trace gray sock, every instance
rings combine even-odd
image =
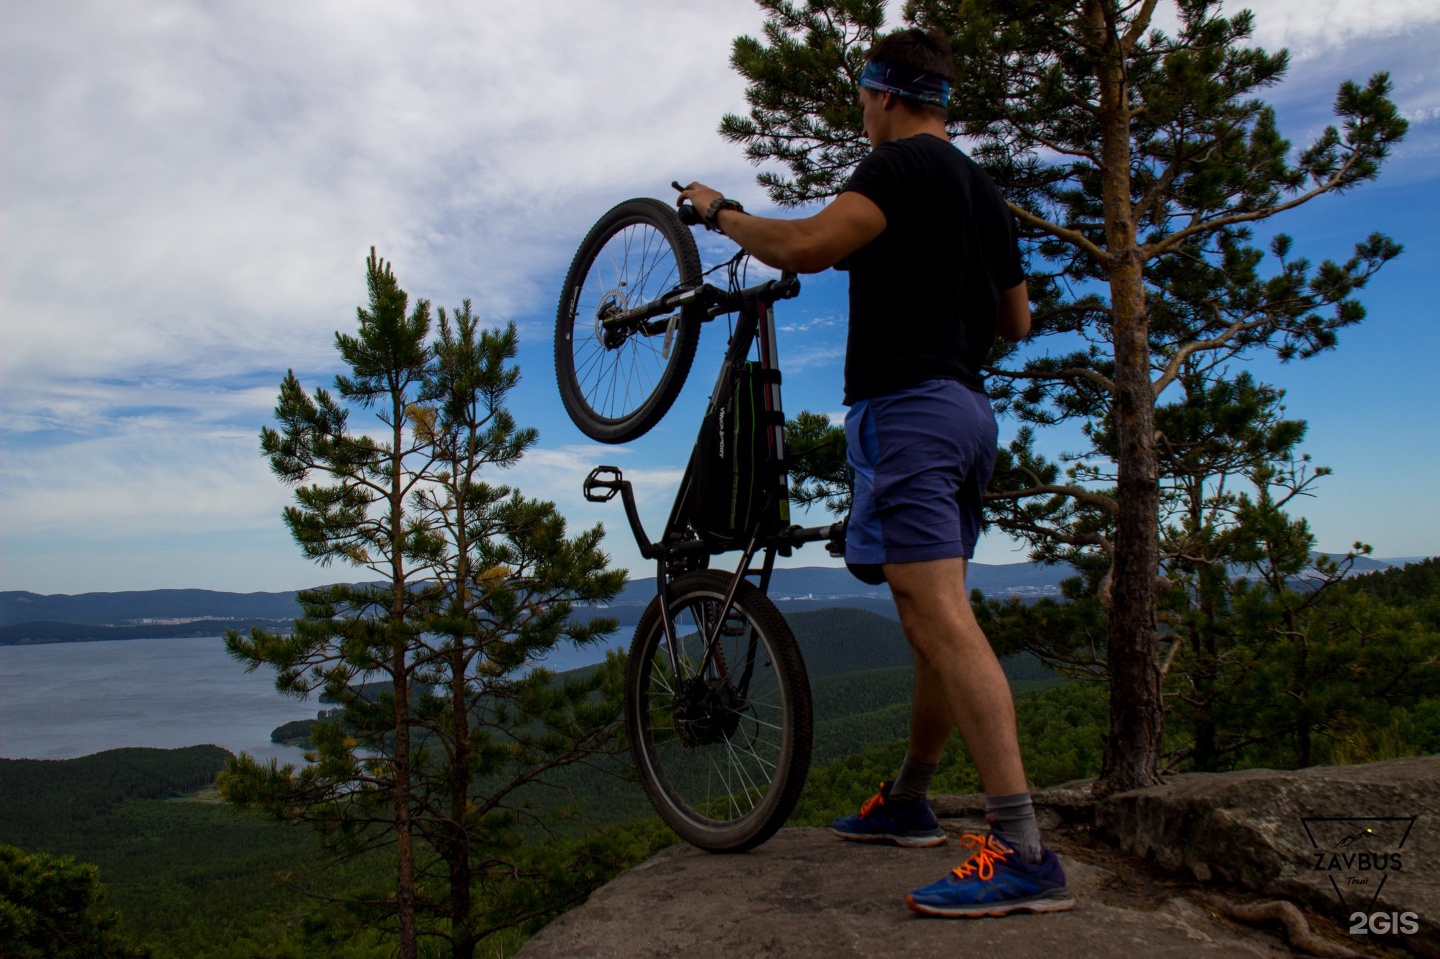
[[[1016,850],[1027,863],[1038,864],[1043,857],[1042,845],[1030,792],[996,796],[986,795],[987,819],[993,833],[1007,845]]]
[[[914,759],[907,753],[899,774],[891,786],[889,796],[890,800],[911,801],[925,798],[934,775],[938,769],[939,763],[920,762]]]

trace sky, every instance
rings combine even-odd
[[[329,385],[338,369],[333,332],[351,330],[364,295],[364,259],[373,245],[412,295],[452,308],[468,297],[489,324],[517,323],[522,379],[512,405],[541,438],[521,465],[495,478],[557,503],[575,529],[604,521],[607,552],[634,575],[647,575],[618,506],[585,503],[579,483],[594,464],[618,465],[635,484],[653,534],[666,513],[724,344],[719,329],[705,329],[691,379],[674,412],[646,437],[620,447],[591,443],[566,418],[556,392],[551,354],[555,306],[566,265],[590,225],[613,204],[633,196],[673,197],[671,180],[709,182],[760,214],[769,210],[750,163],[715,131],[723,113],[744,111],[744,81],[727,64],[732,39],[761,31],[762,11],[750,0],[540,0],[524,4],[315,0],[306,3],[149,0],[1,0],[0,224],[0,589],[58,593],[185,587],[238,591],[287,590],[360,576],[304,561],[279,518],[292,493],[271,475],[257,445],[287,368],[309,388]],[[1342,258],[1371,230],[1387,232],[1406,248],[1361,294],[1370,316],[1330,354],[1287,366],[1256,360],[1256,376],[1287,389],[1288,414],[1310,422],[1305,450],[1334,471],[1302,507],[1324,551],[1340,551],[1362,539],[1382,558],[1440,553],[1440,508],[1431,494],[1440,465],[1435,393],[1440,215],[1440,4],[1432,0],[1256,0],[1256,43],[1293,52],[1288,79],[1266,93],[1292,143],[1305,144],[1325,127],[1338,83],[1389,69],[1410,133],[1375,183],[1287,214],[1272,226],[1295,237],[1297,256]],[[833,273],[806,278],[802,296],[779,306],[786,409],[838,413],[844,338],[844,277]],[[1023,562],[1025,549],[993,532],[981,542],[979,562]],[[725,257],[725,240],[699,237],[707,264]],[[806,547],[791,563],[830,565],[822,547]]]

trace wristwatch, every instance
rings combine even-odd
[[[740,202],[736,200],[721,196],[711,202],[703,215],[703,221],[709,230],[724,233],[717,221],[718,214],[721,210],[730,209],[741,213],[745,212]]]

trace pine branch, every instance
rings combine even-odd
[[[1099,264],[1107,264],[1110,259],[1109,254],[1079,231],[1060,226],[1035,214],[1011,201],[1007,201],[1007,205],[1022,224],[1046,233],[1074,246]]]

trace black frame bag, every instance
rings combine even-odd
[[[763,373],[755,361],[747,361],[736,373],[733,392],[707,413],[698,437],[694,455],[698,458],[687,510],[687,522],[703,539],[725,545],[747,537],[764,512],[764,531],[779,529],[781,504],[761,502],[768,489],[783,489],[763,480],[765,470],[778,471],[779,467],[770,447],[769,429],[775,416],[765,411]]]

